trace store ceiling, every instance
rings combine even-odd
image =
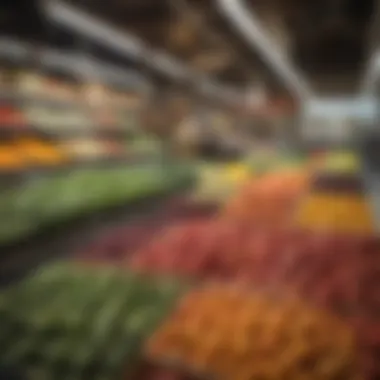
[[[220,14],[214,0],[107,0],[72,0],[72,2],[121,26],[139,35],[153,46],[162,48],[186,61],[198,70],[207,72],[222,81],[242,85],[262,78],[277,90],[276,81],[257,55],[242,40],[227,21]],[[255,11],[274,33],[273,37],[281,44],[280,38],[286,36],[291,57],[319,89],[336,87],[350,89],[356,85],[367,53],[368,27],[375,0],[245,0],[248,5]]]
[[[152,46],[169,52],[186,62],[194,68],[207,73],[224,82],[241,86],[259,80],[264,80],[276,91],[281,89],[272,74],[259,59],[258,55],[249,48],[218,10],[215,0],[67,0],[67,1],[112,24],[136,34]],[[287,43],[290,51],[290,58],[296,61],[316,87],[334,87],[332,80],[348,88],[356,85],[367,53],[367,47],[369,20],[374,7],[375,0],[249,0],[244,1],[254,10],[274,33],[272,37],[280,44]],[[4,11],[0,12],[0,25],[17,25],[25,31],[29,26],[36,28],[36,18],[23,16],[31,14],[33,1],[7,0],[13,9],[20,8],[11,17]],[[25,10],[26,3],[29,8]]]

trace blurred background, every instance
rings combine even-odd
[[[165,279],[169,274],[184,279],[259,282],[260,288],[289,286],[304,299],[345,318],[360,340],[360,361],[364,379],[377,379],[380,373],[378,333],[378,281],[366,282],[378,269],[380,214],[380,136],[377,129],[380,88],[379,12],[376,0],[2,0],[0,7],[0,253],[0,325],[9,323],[9,335],[0,333],[0,366],[32,379],[97,379],[117,379],[116,373],[127,354],[150,369],[152,374],[128,374],[127,379],[185,379],[180,375],[149,368],[158,361],[143,355],[142,342],[151,333],[125,335],[119,322],[132,316],[119,313],[126,308],[123,289],[139,289],[136,298],[150,303],[155,296],[142,296],[134,275],[149,270]],[[94,310],[108,310],[110,317],[101,342],[98,323],[77,308],[93,301]],[[223,370],[184,361],[185,373],[219,379]],[[297,379],[301,377],[245,377],[232,371],[225,380]],[[112,279],[108,294],[91,285],[104,280],[106,272]],[[133,350],[122,340],[116,349],[107,345],[115,335],[136,343]],[[73,319],[89,327],[86,337],[77,337]],[[106,270],[125,266],[125,283]],[[318,378],[304,373],[305,378],[342,380],[335,372]],[[106,301],[112,293],[121,296],[114,309]],[[80,348],[70,356],[70,344],[75,341]],[[162,285],[146,280],[154,293]],[[17,325],[25,327],[22,337],[15,333]],[[57,300],[57,309],[47,307],[50,299]],[[89,350],[96,340],[103,351]],[[63,347],[50,356],[45,354],[53,347]],[[360,311],[359,329],[353,310]],[[35,309],[36,316],[19,320]],[[96,262],[97,273],[87,274]],[[78,310],[74,316],[62,310]],[[18,308],[29,298],[26,309]],[[294,254],[285,262],[284,254]],[[102,354],[110,352],[109,362]]]

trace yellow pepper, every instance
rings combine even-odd
[[[312,193],[306,197],[304,201],[301,203],[299,211],[296,214],[296,223],[298,226],[312,229],[323,229],[337,232],[358,233],[370,233],[374,232],[374,223],[370,208],[367,202],[363,196],[359,194]]]

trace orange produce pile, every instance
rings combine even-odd
[[[158,361],[173,363],[201,374],[215,376],[220,379],[233,380],[271,379],[314,380],[359,379],[357,367],[355,363],[356,351],[352,330],[338,319],[326,313],[315,310],[296,300],[275,300],[259,295],[250,295],[240,290],[215,285],[202,290],[195,290],[186,297],[183,302],[149,341],[147,347],[148,356]]]
[[[241,192],[226,205],[223,215],[231,220],[236,220],[247,221],[258,224],[261,226],[270,226],[286,224],[290,222],[294,212],[295,207],[303,194],[307,191],[309,183],[309,175],[305,172],[293,169],[281,172],[270,174],[253,181],[243,188]]]
[[[204,280],[232,280],[249,284],[294,292],[307,301],[341,316],[354,327],[360,342],[360,357],[363,368],[371,379],[380,373],[378,354],[380,347],[380,324],[377,317],[380,306],[379,266],[380,262],[380,238],[361,237],[352,235],[315,233],[301,230],[269,229],[264,230],[226,221],[211,221],[190,223],[170,229],[151,244],[136,254],[128,264],[139,271],[181,275]]]

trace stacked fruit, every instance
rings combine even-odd
[[[268,226],[288,224],[291,220],[295,206],[307,189],[309,181],[309,176],[304,171],[291,169],[272,174],[265,175],[264,177],[253,181],[243,188],[241,192],[228,203],[224,213],[226,217],[230,219],[247,221],[258,224],[261,226]]]

